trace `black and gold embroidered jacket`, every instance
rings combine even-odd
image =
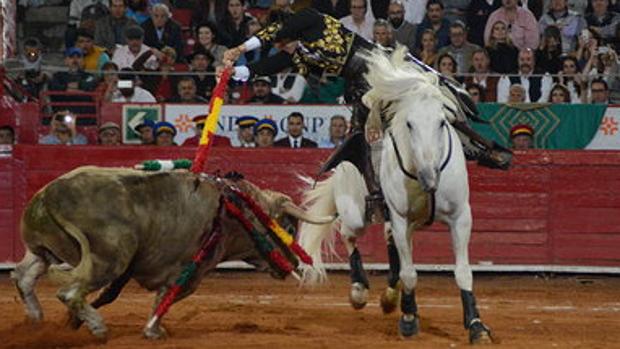
[[[340,75],[350,53],[354,38],[354,34],[347,29],[336,19],[330,16],[322,14],[311,8],[307,8],[292,15],[282,22],[273,23],[256,34],[263,46],[277,42],[299,41],[299,45],[292,55],[283,51],[267,59],[250,65],[250,70],[256,75],[270,75],[280,71],[286,67],[295,66],[300,74],[306,75],[312,70],[320,70],[330,74]]]

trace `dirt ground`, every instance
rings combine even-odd
[[[266,274],[250,272],[226,272],[212,273],[196,294],[172,307],[163,322],[170,335],[166,340],[150,341],[142,338],[141,331],[146,322],[153,297],[134,283],[130,283],[116,302],[100,310],[110,330],[108,343],[97,342],[84,327],[75,332],[64,325],[67,318],[64,307],[55,297],[56,288],[44,279],[37,288],[45,313],[45,322],[35,325],[26,323],[22,304],[6,273],[0,274],[0,348],[93,348],[97,347],[126,348],[422,348],[461,348],[469,346],[466,332],[462,326],[462,313],[458,291],[450,274],[420,274],[417,297],[421,319],[421,333],[412,340],[401,340],[397,333],[398,314],[383,315],[378,305],[378,298],[385,281],[385,275],[371,275],[371,300],[364,310],[354,311],[348,304],[348,276],[343,273],[332,273],[329,283],[313,289],[300,289],[293,279],[283,281],[273,280]],[[479,274],[475,276],[475,291],[483,320],[492,328],[497,343],[493,346],[499,348],[620,348],[620,277],[592,276],[556,276]]]

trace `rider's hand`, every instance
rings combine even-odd
[[[242,45],[229,49],[224,52],[223,58],[223,62],[225,67],[231,67],[233,66],[235,62],[243,52],[244,51],[242,47]]]

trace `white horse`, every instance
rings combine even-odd
[[[492,341],[490,330],[481,322],[473,293],[473,279],[468,256],[468,246],[472,223],[466,163],[458,135],[450,124],[461,110],[457,102],[441,90],[436,77],[420,70],[417,66],[406,61],[406,48],[401,47],[390,56],[378,51],[367,53],[369,72],[366,77],[371,88],[364,97],[364,102],[370,110],[367,127],[382,129],[384,133],[380,169],[380,182],[390,213],[394,241],[398,251],[400,266],[399,276],[403,286],[401,297],[401,309],[403,313],[399,322],[399,332],[404,337],[411,337],[419,332],[419,319],[414,291],[417,281],[417,274],[412,262],[412,235],[430,216],[447,224],[451,233],[456,267],[454,271],[456,283],[460,289],[464,315],[464,327],[469,330],[469,341],[473,343]],[[347,221],[347,213],[360,205],[358,196],[354,200],[345,196],[334,199],[343,203],[337,208],[343,222]],[[331,179],[331,186],[336,190],[354,180],[343,171],[342,178],[333,178],[339,174],[337,169]],[[313,239],[302,227],[301,238],[302,244]],[[317,251],[309,244],[303,244],[308,251]],[[365,192],[358,194],[363,199]],[[347,227],[343,226],[345,237]]]

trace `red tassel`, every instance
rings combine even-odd
[[[275,264],[283,271],[287,274],[290,274],[293,270],[293,269],[292,265],[275,249],[270,252],[270,257]]]
[[[301,261],[309,265],[310,265],[314,264],[312,259],[301,246],[299,246],[297,242],[293,241],[293,243],[289,246],[292,251],[301,259]]]

